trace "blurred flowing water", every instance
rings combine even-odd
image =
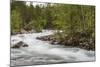
[[[60,45],[51,45],[49,42],[45,41],[37,40],[36,37],[48,35],[50,35],[54,33],[54,31],[50,30],[42,30],[44,31],[40,33],[36,33],[22,34],[12,35],[11,38],[11,46],[19,42],[20,41],[22,41],[29,45],[29,47],[23,47],[16,49],[12,49],[11,47],[11,66],[15,66],[26,65],[33,65],[48,64],[58,63],[62,63],[66,62],[67,63],[72,62],[76,62],[91,61],[95,61],[95,52],[93,51],[88,51],[83,49],[72,47],[74,48],[69,47],[65,47]]]

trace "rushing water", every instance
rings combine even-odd
[[[66,47],[58,45],[51,45],[49,42],[45,41],[37,40],[36,37],[48,35],[50,35],[54,33],[54,31],[45,31],[47,30],[44,31],[41,33],[24,34],[20,34],[11,36],[11,46],[15,44],[20,41],[22,41],[29,45],[29,47],[23,47],[16,49],[12,49],[11,47],[11,66],[15,66],[26,65],[35,65],[46,64],[57,63],[72,62],[87,61],[94,61],[95,59],[95,52],[93,51],[88,51],[83,49],[77,48]]]

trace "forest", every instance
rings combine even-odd
[[[66,4],[53,3],[49,3],[39,4],[34,5],[34,2],[30,2],[30,5],[27,5],[26,2],[22,1],[12,1],[11,4],[11,35],[17,34],[19,33],[21,34],[22,32],[20,31],[24,30],[28,32],[29,31],[34,30],[36,32],[42,32],[43,29],[50,30],[57,30],[57,32],[53,35],[41,37],[36,38],[38,39],[48,41],[52,41],[52,43],[53,45],[56,41],[57,43],[58,44],[62,44],[68,46],[73,46],[78,47],[89,50],[95,50],[95,6],[83,5]]]

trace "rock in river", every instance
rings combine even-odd
[[[17,48],[24,47],[28,47],[28,45],[21,41],[17,43],[10,48]]]
[[[26,44],[24,44],[23,47],[28,47],[28,45]]]

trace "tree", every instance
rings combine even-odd
[[[11,16],[11,31],[12,35],[14,33],[20,32],[21,29],[22,19],[20,16],[20,13],[18,11],[14,10],[13,9]]]

